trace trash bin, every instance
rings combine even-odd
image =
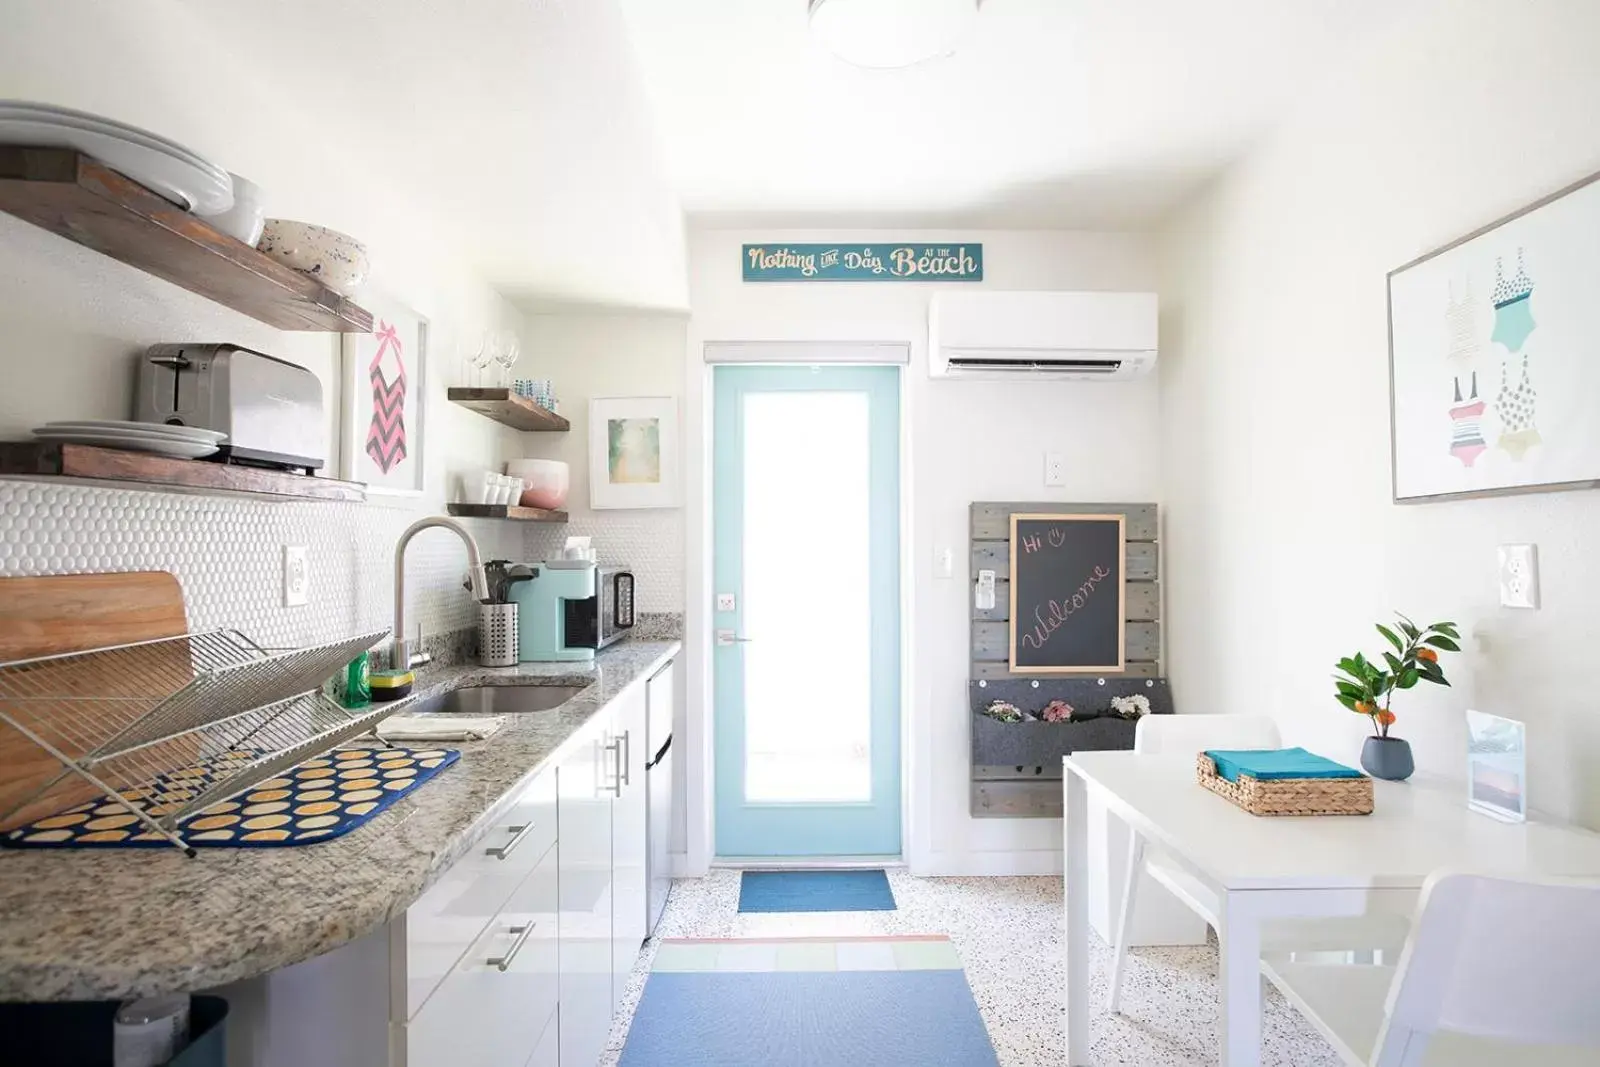
[[[95,1002],[37,1003],[0,1003],[0,1067],[110,1067],[113,1063],[113,1022],[119,1003],[115,1001]],[[169,1063],[169,1067],[226,1067],[226,1033],[227,1001],[217,997],[197,996],[191,998],[190,1045]]]

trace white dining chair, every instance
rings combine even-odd
[[[1116,929],[1107,999],[1108,1011],[1118,1012],[1131,926],[1142,871],[1218,931],[1219,937],[1225,936],[1220,918],[1221,903],[1214,890],[1130,829],[1126,874]],[[1134,752],[1141,754],[1176,753],[1192,754],[1209,749],[1269,749],[1282,747],[1277,725],[1269,716],[1248,714],[1196,715],[1145,715],[1136,726]],[[1409,920],[1405,915],[1376,913],[1346,918],[1308,920],[1282,919],[1262,925],[1262,951],[1327,952],[1397,952],[1406,935]]]
[[[1412,929],[1397,966],[1330,966],[1295,962],[1278,955],[1264,954],[1262,972],[1329,1041],[1350,1067],[1505,1067],[1522,1064],[1556,1067],[1600,1064],[1600,1011],[1595,1010],[1600,984],[1600,883],[1568,880],[1527,881],[1441,871],[1428,878]]]

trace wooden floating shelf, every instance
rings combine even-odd
[[[0,477],[24,478],[47,477],[83,478],[106,482],[132,483],[138,487],[184,491],[243,493],[306,500],[356,502],[365,501],[364,484],[267,469],[66,443],[0,442]]]
[[[509,505],[483,505],[463,503],[448,503],[447,508],[450,515],[458,517],[502,519],[527,522],[564,523],[568,522],[569,517],[567,512]]]
[[[126,177],[71,149],[0,146],[0,209],[279,329],[364,334],[372,329],[372,314],[314,279],[212,228],[209,224]]]
[[[570,421],[505,388],[478,388],[450,387],[446,393],[451,402],[518,430],[527,431],[562,432],[570,430]]]

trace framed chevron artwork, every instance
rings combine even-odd
[[[342,335],[342,365],[341,470],[343,478],[366,483],[369,492],[402,495],[419,495],[425,487],[424,450],[427,320],[402,305],[380,298],[363,300],[372,311],[374,324],[371,333]]]
[[[1600,391],[1600,175],[1594,175],[1391,272],[1388,278],[1391,388],[1393,496],[1398,503],[1600,486],[1600,420],[1594,417],[1594,399]]]

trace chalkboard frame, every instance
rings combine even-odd
[[[1125,515],[1113,513],[1081,514],[1040,513],[1013,513],[1009,518],[1009,573],[1008,668],[1013,675],[1094,674],[1123,671],[1126,666],[1126,628],[1127,520]],[[1020,554],[1017,545],[1019,523],[1028,521],[1116,523],[1118,535],[1118,554],[1116,584],[1118,601],[1117,662],[1110,664],[1049,666],[1019,664],[1017,657],[1018,637],[1018,620],[1017,599],[1019,587],[1018,572]]]

